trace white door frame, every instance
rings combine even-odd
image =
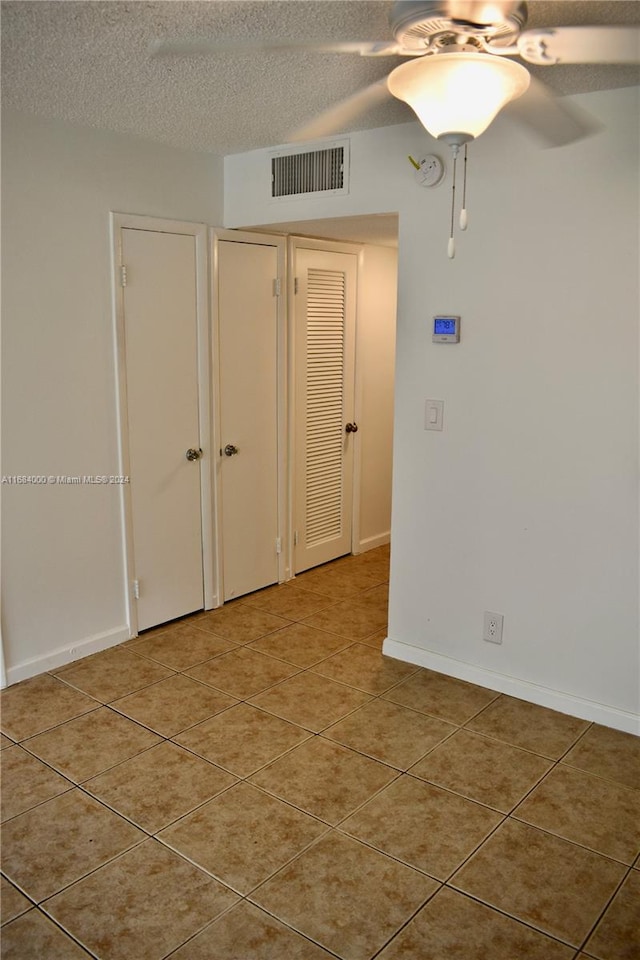
[[[288,379],[291,385],[295,384],[296,344],[295,339],[296,249],[308,249],[356,255],[357,263],[354,374],[354,418],[357,424],[361,420],[363,382],[359,354],[361,347],[359,332],[359,318],[360,288],[364,248],[362,244],[309,238],[291,235],[287,242],[288,265],[288,332],[289,354]],[[288,541],[289,545],[288,564],[290,570],[294,571],[294,531],[295,519],[294,512],[295,500],[293,495],[295,479],[295,429],[296,421],[295,394],[293,388],[290,394],[288,427],[289,443],[288,484],[290,493],[289,504]],[[360,540],[361,439],[359,432],[353,435],[353,471],[351,552],[357,554]]]
[[[218,605],[214,559],[212,467],[213,463],[211,437],[211,392],[209,310],[207,275],[207,226],[203,224],[111,212],[110,217],[112,264],[112,299],[116,369],[119,470],[122,476],[130,476],[126,373],[124,298],[121,282],[122,250],[122,229],[129,229],[186,235],[195,237],[196,275],[196,315],[197,321],[199,444],[203,451],[201,474],[202,553],[204,596],[204,609],[210,609]],[[131,636],[138,635],[137,607],[134,592],[133,514],[130,484],[121,484],[120,489],[127,620]]]
[[[220,323],[218,306],[219,248],[220,241],[258,244],[275,247],[277,254],[277,276],[273,281],[279,281],[280,292],[277,298],[277,390],[278,536],[281,542],[281,550],[278,556],[278,583],[292,578],[290,535],[290,525],[287,521],[290,511],[290,488],[288,482],[288,456],[287,417],[288,399],[287,318],[285,282],[287,243],[283,236],[228,229],[210,228],[211,259],[211,298],[212,332],[211,341],[212,375],[214,387],[214,413],[212,427],[212,467],[215,520],[215,560],[217,605],[223,603],[223,556],[222,533],[221,458],[219,454],[222,437],[220,413],[221,406],[219,393],[220,377],[219,335]]]

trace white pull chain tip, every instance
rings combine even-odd
[[[455,242],[453,236],[449,238],[447,251],[449,259],[453,259],[455,256]]]
[[[463,207],[460,212],[459,221],[459,226],[462,231],[466,231],[468,223],[468,219],[467,210]]]

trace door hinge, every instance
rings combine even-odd
[[[281,278],[275,278],[273,281],[273,295],[276,297],[281,297],[282,288]]]
[[[298,294],[299,290],[299,278],[295,276],[294,281],[294,294]]]
[[[140,586],[139,581],[140,580],[136,579],[133,582],[133,593],[136,600],[140,599]]]
[[[281,537],[277,537],[276,540],[276,555],[280,555],[282,551],[282,541]]]
[[[125,265],[121,265],[119,269],[120,273],[120,284],[123,288],[127,286],[127,268]]]
[[[298,531],[296,530],[293,535],[293,541],[294,545],[298,545]]]

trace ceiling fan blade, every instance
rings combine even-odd
[[[547,147],[555,147],[564,146],[598,132],[602,127],[594,118],[576,106],[557,98],[547,86],[532,76],[527,92],[507,106],[504,113],[527,128]]]
[[[606,63],[611,64],[640,62],[640,26],[574,26],[525,31],[517,40],[518,53],[527,62],[544,65],[559,63]]]
[[[232,53],[278,52],[283,51],[292,52],[339,53],[356,54],[362,56],[394,56],[400,49],[399,45],[392,41],[360,42],[281,40],[243,40],[186,39],[182,40],[156,40],[150,48],[150,57],[198,57],[215,56],[219,54]]]
[[[317,139],[333,135],[357,117],[378,104],[391,97],[387,85],[387,77],[380,80],[358,91],[349,97],[328,108],[312,120],[290,134],[287,138],[287,142]]]

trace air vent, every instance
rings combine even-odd
[[[342,194],[348,192],[348,140],[338,143],[332,143],[321,149],[291,152],[280,152],[271,156],[271,199],[280,199],[313,195]]]

